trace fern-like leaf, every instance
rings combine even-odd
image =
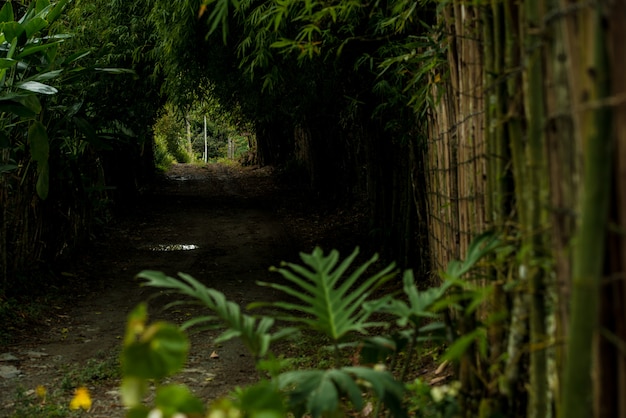
[[[171,277],[162,272],[148,270],[140,272],[137,277],[145,280],[143,286],[148,286],[167,289],[198,300],[211,311],[211,315],[194,318],[184,323],[180,328],[185,329],[201,323],[212,325],[213,329],[216,325],[227,328],[215,341],[222,342],[234,338],[240,338],[245,346],[255,357],[260,358],[267,354],[271,342],[287,335],[294,330],[285,329],[275,334],[269,333],[275,319],[267,317],[256,318],[243,313],[237,304],[226,299],[223,293],[206,286],[188,274],[180,273],[178,278]]]
[[[251,304],[252,307],[267,306],[278,308],[286,313],[277,319],[303,324],[326,335],[335,343],[351,332],[366,333],[367,328],[378,325],[377,323],[367,322],[373,310],[363,309],[364,305],[374,290],[393,277],[395,265],[391,264],[368,278],[363,279],[363,274],[378,259],[377,254],[355,269],[348,277],[344,277],[358,254],[359,248],[355,249],[352,254],[340,262],[339,254],[335,249],[325,256],[320,248],[316,248],[311,254],[300,254],[303,264],[283,263],[281,268],[271,268],[286,279],[290,284],[259,282],[260,285],[267,286],[280,291],[292,297],[295,301]]]

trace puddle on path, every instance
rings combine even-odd
[[[194,250],[199,248],[199,246],[194,244],[158,244],[154,245],[146,245],[139,248],[150,251],[161,252],[186,251]]]

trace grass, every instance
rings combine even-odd
[[[65,390],[70,391],[77,387],[93,384],[100,382],[107,381],[116,380],[121,378],[121,374],[119,362],[119,348],[108,352],[101,352],[97,353],[96,358],[90,359],[83,365],[74,365],[66,371],[61,381],[61,388]]]
[[[13,413],[9,418],[28,418],[37,417],[58,418],[78,416],[78,412],[69,410],[69,402],[67,394],[63,391],[57,390],[47,393],[42,397],[32,391],[26,391],[22,389],[18,389],[16,393],[15,404],[15,408]]]
[[[41,382],[41,386],[33,390],[27,390],[21,387],[16,389],[14,403],[14,409],[10,418],[31,418],[35,417],[58,418],[84,416],[84,412],[71,410],[69,406],[74,390],[79,387],[101,385],[107,382],[115,381],[115,386],[121,377],[119,362],[119,349],[98,352],[96,357],[88,360],[85,364],[73,364],[64,374],[59,384],[52,382]]]

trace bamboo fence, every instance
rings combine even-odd
[[[626,282],[626,73],[626,51],[622,45],[626,35],[626,2],[622,0],[606,3],[539,1],[534,5],[507,1],[473,2],[454,0],[444,7],[440,18],[447,34],[449,78],[432,85],[432,93],[438,100],[430,110],[425,170],[429,246],[433,273],[444,270],[451,260],[463,258],[473,237],[493,228],[518,246],[516,253],[533,255],[511,258],[504,270],[509,276],[494,279],[522,283],[516,294],[500,301],[512,313],[517,296],[528,295],[526,310],[525,329],[520,335],[531,363],[525,383],[517,386],[529,388],[531,416],[547,414],[557,406],[562,388],[563,346],[569,335],[568,323],[574,259],[573,252],[580,220],[580,199],[585,195],[581,179],[584,175],[583,159],[587,144],[580,138],[586,114],[599,109],[609,109],[613,123],[612,136],[614,166],[604,278],[601,284],[599,313],[600,325],[596,332],[594,382],[595,416],[626,418]],[[606,48],[610,62],[610,74],[585,73],[585,51],[579,49],[585,39],[579,23],[598,10],[605,10]],[[610,77],[610,96],[600,101],[586,102],[584,77],[592,79]],[[515,331],[517,324],[510,322],[504,335],[498,334],[503,346]],[[555,376],[540,382],[536,381],[538,370],[549,371]],[[542,270],[531,274],[525,285],[524,268]],[[539,139],[531,130],[533,126],[541,131],[540,148],[535,147]],[[533,324],[539,312],[545,317],[544,324]],[[541,102],[541,115],[536,114],[537,96]],[[531,393],[538,386],[549,393]],[[484,392],[499,392],[489,386]],[[529,74],[539,67],[541,73]]]

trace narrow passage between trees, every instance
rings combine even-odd
[[[85,384],[94,398],[90,417],[122,417],[124,413],[117,388],[118,381],[108,377],[116,368],[128,312],[141,301],[149,300],[151,320],[164,319],[180,323],[193,316],[208,313],[200,308],[182,306],[163,311],[163,298],[152,298],[155,289],[141,287],[134,276],[144,269],[159,270],[173,276],[182,271],[221,291],[230,299],[244,306],[253,301],[273,299],[273,291],[256,285],[257,280],[277,279],[267,269],[283,260],[296,260],[298,251],[309,251],[325,232],[339,232],[331,217],[323,222],[300,203],[300,213],[285,211],[285,202],[290,198],[275,183],[269,169],[234,168],[218,165],[175,165],[158,185],[144,193],[133,212],[110,227],[104,239],[96,243],[62,273],[72,284],[66,301],[50,307],[50,314],[29,330],[14,330],[18,337],[8,346],[0,347],[0,416],[10,416],[21,406],[16,392],[22,391],[28,398],[35,398],[37,385],[44,386],[49,393],[70,398],[74,386]],[[257,379],[252,360],[238,341],[216,346],[213,341],[218,331],[206,331],[191,335],[190,359],[177,381],[187,384],[202,398],[209,400],[224,395],[235,386],[247,384]]]

